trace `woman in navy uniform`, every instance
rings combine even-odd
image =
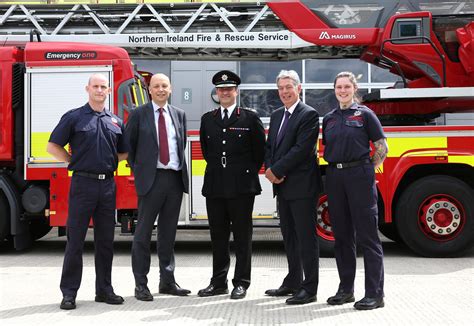
[[[388,149],[385,137],[380,123],[374,112],[365,106],[356,103],[357,80],[351,72],[341,72],[336,77],[334,82],[335,94],[340,106],[327,114],[323,120],[323,129],[324,159],[329,163],[326,172],[326,188],[328,197],[329,211],[335,238],[335,253],[340,281],[337,293],[326,301],[331,305],[338,305],[355,301],[354,294],[354,283],[356,267],[356,236],[357,243],[362,249],[364,257],[365,277],[365,295],[363,299],[355,303],[354,307],[359,310],[369,310],[384,306],[384,298],[383,285],[384,281],[383,252],[381,242],[378,235],[377,191],[375,183],[375,170],[381,165],[387,154]],[[375,153],[370,158],[370,141],[375,147]]]
[[[198,296],[205,297],[228,293],[227,278],[230,263],[229,248],[229,239],[231,229],[233,233],[236,257],[236,263],[233,281],[234,288],[231,294],[231,299],[240,299],[245,297],[247,289],[250,284],[251,264],[252,214],[255,196],[261,193],[261,187],[258,174],[264,159],[265,134],[262,122],[254,111],[237,106],[236,101],[238,92],[237,87],[240,83],[240,78],[233,72],[224,70],[215,74],[212,81],[215,86],[221,106],[204,114],[201,119],[200,134],[200,140],[203,156],[207,163],[202,191],[203,196],[205,196],[211,236],[213,256],[213,274],[209,286],[199,291]]]

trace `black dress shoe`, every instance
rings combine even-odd
[[[378,308],[384,307],[384,301],[383,297],[378,298],[374,298],[364,297],[364,298],[354,304],[355,309],[360,310],[370,310]]]
[[[316,301],[316,295],[312,295],[308,293],[305,289],[300,289],[294,296],[286,300],[286,303],[291,305],[304,304],[310,303]]]
[[[283,286],[281,286],[277,289],[270,289],[264,292],[268,295],[271,296],[286,296],[293,295],[298,291],[295,289],[290,288]]]
[[[153,301],[153,297],[149,290],[147,286],[140,285],[135,287],[135,297],[137,300],[144,301]]]
[[[112,292],[113,293],[103,294],[97,294],[95,297],[95,301],[98,302],[104,302],[108,304],[115,305],[122,304],[124,301],[123,297],[119,296]]]
[[[72,296],[64,296],[62,300],[60,305],[60,309],[67,310],[77,309],[76,308],[75,298]]]
[[[246,292],[247,290],[242,285],[238,285],[232,290],[230,298],[233,299],[242,299],[246,296]]]
[[[175,283],[170,283],[172,284],[160,285],[159,288],[159,293],[162,294],[166,294],[178,296],[186,296],[191,293],[191,291],[186,289],[182,289],[179,285]]]
[[[327,299],[327,303],[330,305],[341,305],[345,303],[354,302],[355,300],[353,293],[345,293],[341,291],[338,291],[335,295],[330,297]]]
[[[222,287],[218,287],[212,284],[211,284],[205,288],[198,291],[198,296],[201,297],[206,297],[218,295],[228,294],[229,291],[228,290],[227,285],[226,285]]]

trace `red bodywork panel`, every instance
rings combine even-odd
[[[0,47],[0,106],[0,161],[9,161],[13,163],[15,153],[14,152],[14,142],[13,138],[14,121],[14,117],[12,109],[12,65],[16,63],[21,63],[23,60],[23,51],[14,47]]]

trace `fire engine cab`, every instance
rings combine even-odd
[[[129,110],[148,100],[139,78],[135,78],[129,59],[171,60],[181,68],[203,60],[224,62],[247,60],[289,62],[300,59],[359,59],[399,76],[399,80],[388,88],[370,92],[364,96],[364,103],[376,112],[384,124],[390,151],[382,167],[377,171],[380,231],[390,239],[403,242],[418,254],[426,256],[457,256],[474,245],[474,125],[467,123],[446,126],[439,117],[450,113],[473,112],[474,88],[474,7],[468,3],[375,0],[370,6],[355,0],[335,0],[329,4],[315,0],[277,0],[259,3],[152,3],[87,5],[0,5],[0,25],[2,89],[0,156],[0,240],[13,239],[17,248],[26,247],[31,239],[39,238],[53,226],[63,230],[67,217],[67,196],[70,178],[65,165],[54,161],[45,152],[45,142],[62,113],[71,108],[83,84],[78,76],[100,70],[109,74],[115,92],[109,108],[126,119]],[[205,165],[201,152],[196,124],[201,114],[211,108],[190,101],[193,94],[202,93],[203,81],[208,79],[212,69],[203,73],[197,84],[173,81],[173,93],[183,95],[172,99],[174,105],[184,108],[194,129],[189,132],[188,158],[191,180],[190,194],[184,198],[179,223],[181,227],[201,227],[207,225],[204,201],[200,193]],[[118,187],[117,218],[124,232],[132,232],[136,215],[136,196],[130,168],[124,162],[116,174]],[[269,185],[261,175],[264,192],[257,198],[254,213],[254,226],[278,226],[279,219]],[[323,193],[315,216],[321,248],[331,249],[333,239],[326,197]],[[97,45],[81,46],[68,42],[86,42]],[[323,175],[326,164],[319,154]],[[36,37],[44,42],[31,42]],[[120,47],[126,49],[109,48],[105,45]],[[264,121],[268,112],[261,112]]]

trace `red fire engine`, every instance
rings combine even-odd
[[[446,256],[459,255],[474,244],[474,126],[448,126],[432,124],[433,118],[441,113],[473,111],[474,85],[474,14],[433,15],[430,11],[396,12],[392,1],[376,0],[387,4],[385,8],[375,5],[356,16],[353,11],[336,12],[337,22],[326,13],[331,11],[316,0],[282,0],[256,4],[205,4],[116,6],[116,11],[131,10],[126,20],[114,19],[107,26],[107,20],[112,14],[96,19],[100,11],[88,7],[85,14],[76,7],[62,17],[54,17],[56,24],[49,33],[45,27],[41,32],[46,41],[84,40],[126,47],[130,53],[149,53],[160,58],[175,58],[231,60],[256,57],[271,60],[303,58],[359,58],[397,74],[402,78],[392,88],[370,93],[364,102],[379,115],[384,124],[390,150],[386,161],[377,173],[381,232],[389,238],[402,241],[419,254],[427,256]],[[62,89],[45,98],[35,98],[53,83],[55,79],[39,78],[42,67],[50,75],[62,66],[82,67],[93,60],[58,59],[47,61],[45,55],[46,48],[30,43],[24,49],[4,48],[11,52],[2,62],[3,101],[0,118],[2,125],[2,148],[7,148],[0,176],[0,235],[4,238],[13,236],[17,248],[25,245],[20,239],[42,236],[51,226],[65,226],[69,177],[65,166],[44,157],[44,142],[57,118],[51,119],[44,111],[51,98],[72,93]],[[123,81],[133,79],[133,70],[124,67],[129,58],[123,53],[123,65],[118,64],[121,51],[109,51],[95,46],[78,51],[105,53],[102,59],[96,58],[95,66],[107,65],[113,73],[115,95],[113,101],[118,114],[126,115],[127,109],[144,96],[134,96],[142,88]],[[205,164],[202,158],[196,132],[191,132],[188,158],[193,185],[191,195],[184,200],[180,225],[185,226],[207,225],[200,213],[200,185]],[[136,204],[133,177],[124,163],[117,171],[118,194],[117,215],[124,231],[132,230]],[[325,195],[320,198],[317,216],[317,231],[322,247],[331,247],[333,239]],[[265,204],[255,210],[255,225],[278,225],[278,217],[272,204]],[[9,7],[0,21],[0,40],[7,44],[27,43],[28,34],[1,36],[2,25],[8,30],[8,20],[18,8]],[[93,35],[67,33],[66,24],[77,16],[78,28],[82,28],[86,13],[97,24],[95,28],[88,26]],[[43,9],[34,16],[24,15],[37,27],[59,13]],[[13,102],[10,85],[22,84],[25,77],[26,96],[19,94]],[[337,6],[355,5],[356,0],[332,1]],[[9,73],[18,61],[27,72]],[[270,194],[262,194],[256,202],[272,201]],[[38,46],[37,55],[27,56],[28,49]],[[67,103],[54,111],[57,116],[71,104]],[[226,24],[215,32],[206,32],[218,24]],[[58,45],[49,44],[49,51],[55,53]],[[24,125],[15,115],[21,116],[24,105]],[[263,223],[259,223],[262,216],[271,217]],[[319,158],[324,174],[325,162]],[[61,85],[69,84],[59,78]],[[76,48],[62,49],[76,52]]]

